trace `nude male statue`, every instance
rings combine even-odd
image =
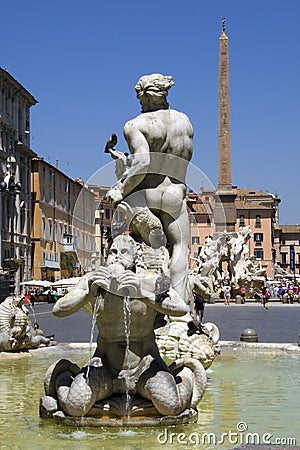
[[[122,235],[116,237],[111,247],[106,266],[101,267],[99,271],[85,275],[76,287],[54,305],[53,313],[60,318],[71,314],[82,308],[93,306],[98,300],[96,321],[99,332],[96,351],[91,361],[81,370],[65,359],[48,369],[46,395],[54,391],[64,412],[72,416],[96,416],[100,412],[94,404],[115,394],[125,394],[127,389],[131,395],[140,395],[143,399],[151,400],[157,412],[163,415],[176,415],[191,406],[195,407],[202,395],[205,385],[205,372],[200,362],[192,360],[187,363],[188,367],[177,367],[179,376],[177,380],[159,354],[154,335],[154,321],[158,313],[179,316],[187,312],[187,306],[171,287],[168,295],[157,301],[154,291],[155,278],[139,276],[135,271],[136,245],[133,239],[128,236]],[[126,328],[124,320],[124,294],[130,297],[130,329],[128,354],[126,354]],[[203,380],[203,385],[199,386],[199,380]]]
[[[192,150],[193,128],[187,116],[180,112],[170,109],[166,99],[169,90],[174,83],[172,77],[158,74],[153,74],[141,77],[135,87],[136,92],[142,106],[142,113],[125,124],[124,135],[132,156],[131,166],[128,170],[126,178],[118,182],[116,186],[108,192],[106,197],[114,206],[119,205],[124,208],[127,217],[132,223],[136,231],[140,232],[143,241],[149,244],[147,237],[151,229],[162,228],[167,238],[170,255],[170,270],[171,284],[182,299],[186,300],[186,287],[188,268],[187,253],[188,255],[189,225],[185,199],[186,191],[185,179],[188,164],[192,156]]]

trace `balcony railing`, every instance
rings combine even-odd
[[[64,247],[64,251],[65,253],[72,252],[76,252],[77,247],[76,244],[76,237],[72,235],[66,235],[65,233],[63,240]]]
[[[59,269],[60,267],[59,261],[58,258],[58,253],[49,253],[45,252],[44,255],[44,262],[43,266],[49,268],[55,269]]]

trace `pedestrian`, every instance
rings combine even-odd
[[[30,302],[33,307],[35,303],[35,295],[34,290],[30,290]]]
[[[246,294],[246,289],[244,285],[242,285],[240,291],[241,299],[241,303],[244,304],[245,304]]]
[[[264,309],[268,310],[269,305],[268,302],[270,297],[270,293],[268,288],[263,288],[262,297],[262,301]]]
[[[254,297],[255,301],[260,303],[262,299],[261,296],[260,292],[257,290],[256,290],[254,294]]]
[[[282,303],[288,303],[289,301],[289,296],[288,292],[284,292],[284,294],[282,296]]]
[[[203,298],[194,292],[193,293],[194,299],[194,303],[196,315],[196,319],[198,323],[202,324],[204,317],[204,312],[205,302],[204,298]]]
[[[288,292],[288,302],[292,304],[294,302],[295,294],[292,288],[290,287],[289,291]]]
[[[230,305],[231,291],[231,290],[230,286],[225,286],[224,295],[224,300],[225,298],[224,304],[226,305]]]
[[[280,300],[281,299],[283,303],[287,303],[283,300],[286,299],[287,296],[285,296],[286,292],[285,286],[283,285],[281,285],[278,291],[280,296]]]

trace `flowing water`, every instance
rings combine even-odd
[[[31,312],[32,317],[33,319],[33,323],[32,323],[33,325],[37,323],[36,317],[35,310],[32,304],[30,302],[29,305],[28,305]]]
[[[124,324],[126,341],[125,354],[125,367],[127,367],[129,371],[130,369],[131,364],[130,357],[130,333],[131,319],[130,300],[130,296],[128,295],[124,295],[123,302]],[[128,419],[130,418],[129,409],[130,400],[129,387],[129,382],[128,378],[125,380],[126,384],[126,399],[125,410],[127,413]]]
[[[43,381],[45,372],[51,363],[59,358],[64,357],[82,365],[88,360],[89,352],[75,351],[62,354],[46,354],[18,359],[0,359],[0,450],[50,450],[55,449],[94,450],[134,450],[195,448],[200,449],[230,449],[247,440],[256,439],[262,444],[280,439],[282,444],[300,445],[299,416],[300,390],[300,354],[280,352],[238,349],[236,350],[224,350],[208,371],[208,382],[207,389],[199,406],[199,414],[198,423],[171,427],[123,429],[96,428],[71,428],[56,424],[51,420],[43,420],[39,418],[39,399],[43,394]]]

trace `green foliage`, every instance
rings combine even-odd
[[[72,253],[63,253],[62,251],[61,256],[61,269],[66,270],[67,270],[70,276],[73,276],[75,268],[76,268],[76,263],[77,261],[75,255]]]

